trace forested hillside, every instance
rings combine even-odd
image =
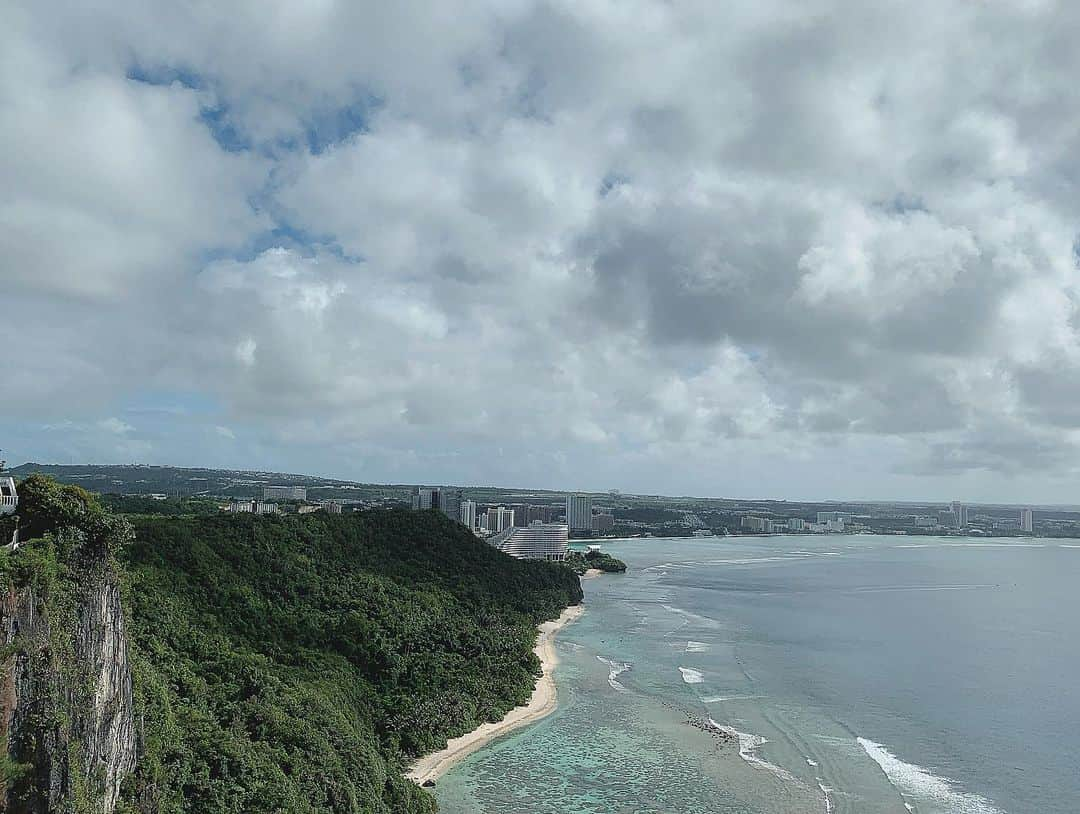
[[[122,786],[117,812],[381,812],[399,814],[436,811],[434,799],[401,776],[409,760],[527,700],[540,667],[532,651],[536,624],[582,598],[577,576],[560,565],[512,560],[434,512],[377,511],[350,515],[166,517],[131,517],[135,537],[116,553],[130,658],[137,737],[136,766]],[[28,544],[12,557],[27,561],[58,529],[38,529],[47,539]]]

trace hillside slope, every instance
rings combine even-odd
[[[559,565],[512,560],[434,512],[377,511],[351,515],[176,517],[131,517],[135,537],[116,553],[131,680],[136,752],[133,771],[125,764],[116,812],[359,812],[405,814],[436,811],[434,799],[401,776],[408,760],[528,700],[539,666],[532,650],[536,624],[582,598],[577,576]],[[55,549],[55,528],[11,556],[32,571],[41,548]]]

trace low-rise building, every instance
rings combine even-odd
[[[272,503],[268,503],[256,500],[250,501],[232,501],[226,509],[227,512],[236,513],[251,513],[260,515],[273,514],[279,513],[279,505]]]

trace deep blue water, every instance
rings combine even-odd
[[[1040,540],[1037,545],[988,545],[955,539],[830,536],[626,541],[604,546],[631,565],[626,577],[604,577],[586,582],[586,617],[561,634],[560,709],[552,718],[478,753],[440,782],[439,797],[448,813],[510,811],[504,789],[509,777],[521,811],[752,812],[904,812],[905,807],[925,814],[1076,814],[1080,809],[1080,548],[1068,541]],[[718,744],[685,721],[687,715],[742,733],[742,741]],[[609,682],[614,664],[624,668]]]

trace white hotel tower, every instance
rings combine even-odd
[[[568,533],[567,526],[563,524],[546,524],[535,521],[527,527],[511,527],[489,539],[490,544],[513,557],[524,559],[537,559],[553,561],[562,561],[566,559],[568,547]]]
[[[569,533],[582,532],[588,535],[592,532],[592,496],[583,494],[571,494],[566,496],[566,517]]]

